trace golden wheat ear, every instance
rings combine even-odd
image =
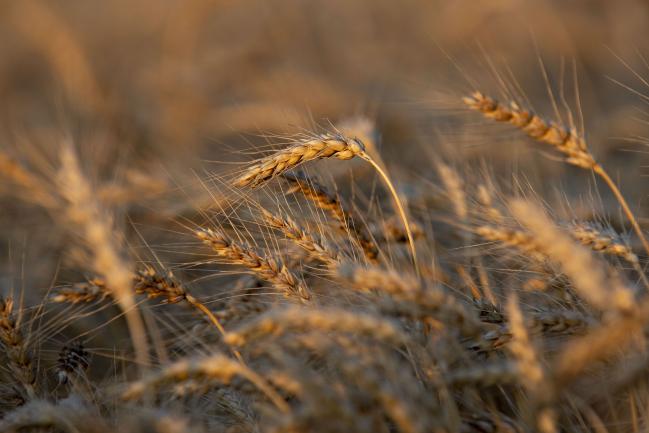
[[[419,270],[414,239],[412,232],[405,210],[390,178],[382,167],[372,159],[366,151],[363,142],[356,138],[349,138],[339,134],[323,134],[314,139],[297,143],[259,160],[234,181],[234,185],[240,187],[248,186],[255,187],[262,185],[268,181],[306,162],[328,158],[335,158],[343,160],[347,160],[358,157],[370,163],[378,173],[392,196],[407,234],[410,249],[414,268],[419,276]]]

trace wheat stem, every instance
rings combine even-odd
[[[407,216],[400,199],[390,179],[385,171],[363,150],[359,155],[360,157],[370,163],[380,175],[391,194],[403,223],[407,236],[412,258],[413,266],[418,277],[421,275],[418,263],[416,250],[411,228]]]

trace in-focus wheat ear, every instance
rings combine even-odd
[[[393,185],[385,170],[370,157],[360,139],[346,137],[341,134],[323,134],[309,140],[297,143],[259,160],[250,167],[239,177],[234,181],[234,185],[240,187],[250,186],[257,187],[289,170],[293,169],[305,162],[328,158],[336,158],[342,160],[347,160],[358,157],[370,163],[379,174],[392,196],[407,234],[414,267],[419,276],[419,271],[413,234],[405,210]]]

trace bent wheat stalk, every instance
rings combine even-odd
[[[305,162],[327,158],[335,158],[343,160],[347,160],[358,157],[370,163],[380,176],[391,194],[407,234],[412,257],[413,265],[419,276],[419,271],[414,240],[408,219],[400,199],[389,177],[384,169],[372,159],[366,151],[363,143],[358,138],[349,138],[339,134],[323,134],[313,139],[295,144],[260,160],[245,171],[239,178],[234,181],[234,185],[240,187],[248,186],[257,187],[291,169],[295,168]]]
[[[616,184],[605,170],[594,158],[590,151],[584,138],[578,135],[576,131],[557,124],[546,121],[536,114],[528,110],[523,109],[517,104],[513,102],[508,107],[494,99],[487,96],[477,90],[471,96],[463,98],[464,103],[471,108],[480,112],[486,117],[499,122],[507,122],[520,129],[533,139],[551,145],[566,156],[565,162],[579,167],[593,170],[607,185],[622,208],[626,216],[642,243],[645,250],[649,255],[649,243],[628,204]]]

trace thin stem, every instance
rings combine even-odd
[[[622,208],[627,218],[633,227],[636,233],[640,239],[648,256],[649,254],[649,243],[646,239],[635,217],[618,187],[601,165],[597,164],[593,167],[594,172],[602,178],[615,196]]]
[[[395,203],[401,219],[407,234],[410,249],[414,268],[418,277],[421,275],[419,269],[414,240],[408,219],[405,212],[398,195],[390,179],[387,174],[369,155],[364,152],[362,152],[359,156],[371,164],[381,176],[393,197]]]
[[[219,331],[224,338],[226,333],[226,332],[222,325],[213,313],[203,304],[191,295],[186,295],[186,299],[191,305],[199,310],[207,316],[208,318]],[[245,366],[245,363],[240,352],[236,349],[230,347],[230,349],[233,354],[241,364]]]
[[[265,379],[247,367],[244,366],[243,374],[247,377],[248,380],[252,383],[268,397],[275,405],[279,410],[285,414],[290,413],[291,410],[290,407],[277,391],[270,386]]]

